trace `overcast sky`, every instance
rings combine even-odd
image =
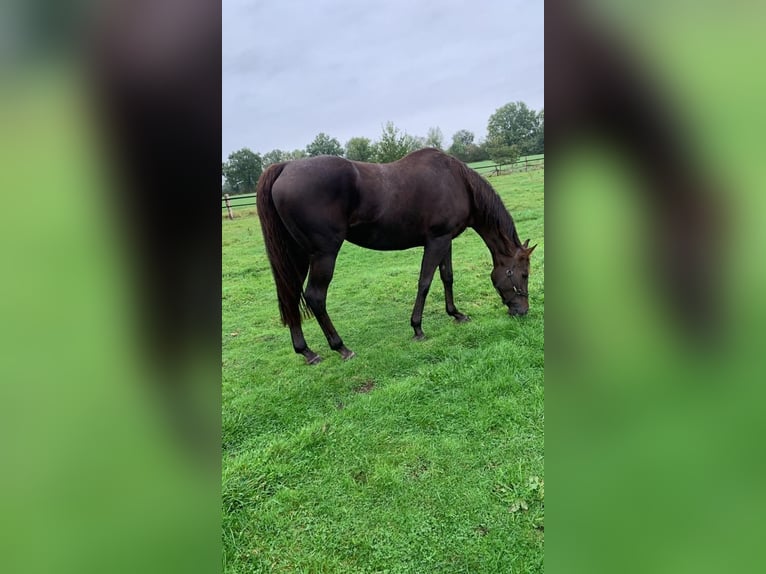
[[[223,158],[244,146],[262,154],[276,148],[289,151],[307,146],[320,131],[338,139],[343,146],[354,135],[378,139],[386,120],[412,135],[425,136],[429,127],[440,126],[447,147],[454,132],[462,128],[474,131],[477,140],[486,135],[487,118],[499,107],[511,101],[522,101],[537,111],[544,107],[543,0],[385,0],[373,2],[358,0],[223,0]]]

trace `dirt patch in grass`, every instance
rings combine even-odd
[[[430,464],[426,461],[422,461],[419,463],[410,470],[410,476],[416,479],[423,475],[423,474],[429,470]]]
[[[361,394],[366,394],[371,392],[375,386],[375,382],[372,380],[367,380],[360,386],[354,389],[354,392]]]

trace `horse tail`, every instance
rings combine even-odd
[[[308,258],[288,230],[276,210],[272,196],[272,186],[282,172],[287,162],[271,164],[262,174],[256,187],[256,203],[265,245],[275,282],[282,323],[290,327],[300,325],[301,321],[301,311],[304,316],[311,315],[303,294],[303,284],[308,266]]]

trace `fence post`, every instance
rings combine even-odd
[[[234,219],[232,210],[230,204],[229,198],[229,194],[224,194],[224,199],[228,214],[228,218],[232,220]]]

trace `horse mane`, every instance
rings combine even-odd
[[[521,248],[522,244],[516,230],[514,221],[500,197],[488,182],[474,170],[470,168],[461,161],[456,160],[452,163],[457,167],[460,176],[471,193],[473,206],[473,215],[476,227],[492,232],[501,238],[508,248],[508,255],[512,251],[511,247]]]

